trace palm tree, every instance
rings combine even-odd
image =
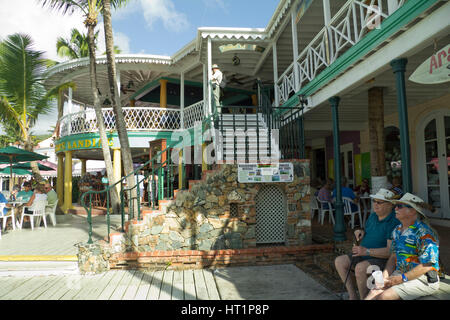
[[[70,59],[77,59],[89,56],[89,50],[88,39],[87,35],[82,33],[78,29],[74,28],[71,31],[71,35],[70,39],[65,39],[61,37],[58,38],[56,45],[58,56],[62,57],[66,57]],[[99,30],[95,34],[95,38],[98,39]]]
[[[102,12],[104,20],[105,39],[106,47],[107,63],[109,84],[113,110],[116,120],[116,126],[121,148],[121,157],[123,162],[124,172],[127,177],[127,185],[134,189],[131,190],[131,199],[137,199],[137,189],[135,187],[136,182],[134,174],[133,161],[126,127],[119,92],[119,88],[117,82],[117,75],[115,61],[114,42],[113,37],[111,15],[111,0],[103,0],[103,10]],[[120,1],[115,5],[124,5],[128,1]],[[137,203],[132,207],[137,209]]]
[[[16,33],[7,37],[4,41],[0,42],[0,108],[1,122],[4,128],[10,129],[15,127],[14,132],[20,132],[20,141],[26,150],[33,151],[33,145],[30,130],[35,124],[39,115],[48,114],[52,108],[51,102],[56,95],[58,89],[53,89],[47,92],[43,85],[43,77],[46,70],[47,60],[43,58],[43,52],[34,50],[33,47],[34,43],[29,35]],[[37,165],[34,161],[31,166],[33,174],[38,181],[43,180],[38,169]]]
[[[101,10],[102,2],[101,0],[41,0],[43,7],[48,6],[53,9],[62,11],[63,14],[69,13],[70,14],[76,10],[80,10],[84,13],[85,17],[84,23],[88,30],[88,40],[90,67],[91,90],[94,101],[94,108],[97,120],[99,132],[107,175],[109,181],[115,181],[113,171],[111,155],[102,112],[102,107],[99,95],[99,89],[96,68],[96,60],[95,31],[98,21],[98,16]],[[111,191],[111,195],[112,207],[115,214],[119,213],[120,201],[116,190],[114,187]],[[121,1],[118,0],[114,3]]]
[[[89,57],[89,50],[88,39],[87,34],[81,33],[78,29],[74,28],[71,31],[71,36],[69,39],[65,39],[62,37],[58,37],[56,45],[57,52],[58,56],[65,58],[73,59],[77,59],[82,58]],[[121,51],[118,46],[114,46],[114,52],[120,55]],[[96,49],[99,34],[99,30],[95,33]],[[105,52],[103,55],[107,54]]]

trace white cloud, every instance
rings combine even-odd
[[[82,12],[75,12],[71,15],[64,15],[60,12],[43,7],[38,2],[27,0],[0,0],[0,38],[3,39],[9,35],[19,32],[29,34],[35,42],[35,50],[46,51],[46,57],[55,60],[61,61],[61,58],[57,57],[56,50],[56,40],[59,36],[68,37],[72,28],[76,28],[85,32],[86,28],[83,24],[84,19]]]
[[[174,4],[171,0],[140,0],[142,7],[142,12],[149,28],[152,28],[155,23],[162,22],[165,28],[170,31],[180,32],[187,29],[190,25],[187,18],[185,14],[176,11]]]

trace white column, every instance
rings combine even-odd
[[[204,110],[204,112],[205,118],[208,114],[209,107],[208,88],[208,73],[207,66],[205,63],[203,66],[203,86],[204,106],[205,104]]]
[[[294,62],[293,66],[295,83],[295,88],[296,92],[300,90],[300,82],[299,71],[297,66],[298,54],[298,37],[296,19],[296,14],[295,10],[292,10],[291,13],[292,38],[293,48],[293,58]]]
[[[397,0],[387,0],[388,8],[388,14],[390,15],[394,13],[398,8],[398,5],[399,1]]]
[[[69,87],[68,92],[68,114],[71,114],[72,113],[73,103],[72,99],[73,97],[73,91],[72,87]]]
[[[116,69],[116,76],[118,92],[117,93],[118,97],[122,96],[121,95],[121,74],[119,69]],[[117,102],[120,103],[120,102],[121,101]]]
[[[184,117],[185,99],[185,73],[183,72],[181,73],[180,86],[180,105],[181,125],[181,129],[184,129]]]
[[[323,0],[323,5],[324,17],[324,21],[325,25],[328,25],[331,19],[330,1],[331,0]]]
[[[73,105],[73,100],[72,102],[73,95],[73,91],[72,87],[69,87],[68,92],[68,119],[68,134],[71,135],[71,127],[72,121],[71,117]]]
[[[323,0],[324,23],[324,24],[327,28],[330,23],[331,19],[330,0]],[[331,41],[331,33],[328,27],[327,29],[326,38],[326,47],[327,63],[331,65],[331,52],[332,48]]]
[[[277,42],[275,41],[272,47],[273,49],[273,71],[274,83],[275,103],[275,107],[279,107],[280,101],[278,87],[278,79],[279,81],[278,72],[277,53]]]
[[[208,90],[207,90],[209,106],[209,114],[212,114],[212,107],[211,98],[212,90],[211,86],[212,70],[212,44],[211,39],[212,38],[208,37],[207,54],[207,86]]]

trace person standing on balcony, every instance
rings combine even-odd
[[[212,67],[212,73],[213,71],[212,78],[212,85],[215,104],[216,110],[221,113],[221,109],[217,107],[219,107],[220,106],[221,88],[223,80],[223,74],[220,70],[219,66],[215,63]]]

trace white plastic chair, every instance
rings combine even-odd
[[[1,211],[0,219],[4,220],[3,221],[3,226],[0,225],[0,240],[1,238],[1,233],[2,229],[5,230],[8,218],[11,218],[13,229],[14,231],[15,229],[15,225],[12,212],[11,209],[10,212],[5,215],[3,215],[3,210],[6,206],[5,207],[6,203],[0,203],[0,213]]]
[[[45,209],[45,215],[49,215],[52,222],[53,226],[56,226],[56,211],[57,205],[59,200],[57,199],[56,203],[52,206],[48,206],[48,204]]]
[[[323,201],[318,198],[317,197],[317,201],[318,201],[320,205],[320,209],[319,211],[321,224],[323,225],[324,219],[325,214],[328,212],[329,216],[329,221],[332,221],[333,225],[335,224],[334,213],[333,214],[334,209],[332,206],[331,202],[325,201]],[[327,204],[328,208],[324,208],[324,205]]]
[[[34,218],[41,217],[43,218],[45,228],[47,228],[47,226],[45,214],[45,208],[47,204],[47,200],[42,200],[34,202],[33,203],[30,207],[28,207],[24,206],[22,210],[22,214],[21,218],[20,229],[22,229],[24,216],[29,216],[32,230],[34,230]],[[33,213],[25,213],[25,208],[28,208],[28,211],[30,211]]]
[[[318,221],[320,221],[320,209],[317,198],[315,195],[312,195],[311,198],[310,206],[311,210],[311,221],[313,220],[316,210],[318,214]]]
[[[361,208],[359,203],[354,203],[352,199],[347,197],[343,197],[344,209],[344,216],[349,215],[351,216],[351,228],[354,229],[354,225],[355,225],[354,221],[354,217],[357,212],[359,216],[359,223],[362,224],[363,220],[362,221]],[[352,204],[357,207],[355,208],[357,209],[352,208]]]

